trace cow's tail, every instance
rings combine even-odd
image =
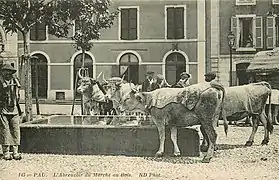
[[[270,91],[268,96],[269,100],[268,105],[268,116],[267,125],[267,129],[271,134],[273,131],[273,125],[272,121],[271,106],[271,99],[272,89],[269,83],[267,83],[268,87]]]
[[[221,103],[221,105],[220,103],[221,107],[220,111],[224,122],[223,121],[224,125],[223,123],[224,127],[224,130],[227,137],[228,131],[228,122],[226,117],[226,113],[224,107],[224,101],[226,94],[226,92],[224,86],[219,83],[218,83],[215,81],[211,81],[210,83],[211,87],[215,88],[223,92]],[[218,120],[219,118],[219,113],[218,115]]]

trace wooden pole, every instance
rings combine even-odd
[[[74,112],[74,108],[76,96],[76,92],[78,80],[78,74],[76,74],[75,84],[74,89],[74,98],[72,102],[72,109],[71,114],[72,116]]]
[[[38,88],[39,84],[38,69],[38,58],[36,58],[34,59],[35,63],[35,67],[34,71],[35,77],[35,95],[36,105],[37,115],[40,115],[39,103],[39,99],[38,90],[39,92]]]

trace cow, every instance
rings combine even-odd
[[[271,88],[269,83],[262,81],[264,82],[253,83],[246,85],[230,87],[225,88],[226,94],[224,104],[224,111],[229,122],[230,121],[237,121],[248,117],[252,117],[253,126],[251,135],[245,145],[250,147],[254,141],[254,137],[258,127],[260,121],[262,122],[265,131],[264,138],[261,145],[268,144],[269,140],[269,134],[272,133],[273,129],[271,114],[271,105],[270,101],[271,93]],[[268,119],[265,112],[266,103],[269,96],[269,106]]]
[[[118,101],[122,110],[130,112],[141,111],[150,114],[154,123],[158,130],[160,143],[159,150],[157,151],[155,156],[162,156],[164,152],[165,132],[165,126],[168,125],[171,129],[171,137],[174,147],[174,156],[180,156],[180,151],[177,142],[177,126],[185,126],[200,125],[205,130],[202,131],[203,135],[208,141],[208,146],[207,153],[201,162],[209,162],[213,155],[214,148],[216,144],[217,134],[215,129],[217,125],[218,118],[221,111],[225,93],[223,86],[219,84],[207,83],[193,85],[185,88],[163,88],[148,92],[139,92],[138,89],[133,87],[127,88],[128,82],[112,88],[107,91],[107,97]],[[227,132],[227,128],[225,125],[225,132]]]
[[[91,115],[90,111],[93,111],[93,115],[109,115],[116,114],[115,110],[113,108],[112,102],[107,100],[105,97],[106,92],[102,85],[101,86],[100,82],[94,79],[93,78],[80,76],[80,78],[81,78],[79,87],[77,89],[78,92],[82,94],[83,98],[83,114],[87,115]]]

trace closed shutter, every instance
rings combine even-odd
[[[30,40],[35,40],[33,41],[40,40],[38,41],[46,40],[46,27],[45,23],[38,23],[33,26],[32,27],[30,30]]]
[[[274,48],[275,46],[275,35],[274,37],[275,31],[275,18],[273,16],[269,16],[268,18],[267,16],[266,26],[267,30],[266,28],[266,42],[267,48]]]
[[[81,21],[77,20],[75,22],[75,32],[81,29]]]
[[[129,9],[129,40],[134,40],[138,38],[137,35],[137,10],[136,8],[133,8]]]
[[[178,7],[180,8],[175,8],[175,21],[174,19],[175,23],[175,39],[184,39],[184,8],[182,7]]]
[[[128,40],[129,38],[129,9],[121,9],[121,39],[124,40]]]
[[[235,17],[231,17],[231,30],[232,32],[235,36],[235,42],[233,48],[235,48],[239,47],[239,43],[238,39],[239,41],[239,37],[237,29],[237,18]]]
[[[46,40],[46,24],[44,23],[38,23],[37,29],[38,27],[37,32],[37,40],[42,40],[40,41],[45,40]]]
[[[262,25],[262,17],[257,17],[254,19],[255,27],[255,33],[254,37],[255,39],[253,45],[256,48],[262,48],[263,46],[263,40]]]
[[[36,24],[32,26],[30,30],[30,40],[31,40],[35,41],[36,39]]]
[[[174,15],[175,9],[173,8],[167,8],[167,39],[174,39],[175,36],[174,31],[175,26]]]

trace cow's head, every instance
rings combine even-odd
[[[89,77],[82,77],[84,78],[80,79],[79,84],[78,82],[79,85],[77,89],[78,92],[82,94],[89,93],[91,94],[92,93],[92,89],[93,85],[97,84],[96,83],[96,80],[93,79]]]
[[[128,94],[124,95],[122,101],[121,106],[124,111],[135,112],[141,112],[145,113],[146,112],[147,98],[146,93],[142,92],[139,92],[138,88],[136,87],[137,88],[132,88]]]
[[[85,96],[90,98],[91,100],[99,102],[105,102],[106,98],[105,97],[105,92],[102,88],[99,82],[95,79],[88,77],[82,77],[82,78],[79,83],[80,84],[78,88],[77,87],[77,91]]]

